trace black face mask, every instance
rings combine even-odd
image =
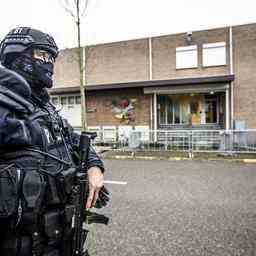
[[[52,76],[53,74],[53,64],[42,60],[33,58],[30,56],[26,54],[24,54],[14,59],[14,60],[11,64],[10,68],[18,73],[24,77],[32,87],[40,89],[45,88],[51,88],[53,84]]]
[[[42,83],[46,88],[50,88],[53,86],[53,82],[52,78],[53,74],[53,64],[49,62],[44,62],[43,60],[35,59],[34,64],[34,72],[35,76],[39,83]]]

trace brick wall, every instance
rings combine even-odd
[[[150,95],[144,95],[142,89],[126,89],[124,90],[120,90],[89,93],[88,96],[88,101],[87,105],[89,109],[95,108],[97,112],[87,113],[88,123],[89,126],[104,125],[120,125],[126,123],[122,123],[114,116],[112,102],[114,100],[119,101],[123,98],[136,99],[135,105],[135,122],[128,123],[131,125],[149,125],[150,121]]]
[[[134,81],[141,81],[149,79],[148,60],[148,40],[144,39],[140,40],[135,40],[113,43],[100,45],[92,47],[88,52],[87,67],[86,74],[87,84],[90,85],[97,84],[114,83],[118,83]]]
[[[233,35],[234,39],[233,43],[234,47],[234,71],[235,75],[234,92],[234,118],[240,120],[245,120],[248,128],[256,128],[256,117],[255,113],[256,109],[256,48],[256,24],[237,26],[233,28]]]
[[[229,54],[227,54],[227,65],[218,67],[202,67],[202,44],[209,43],[226,42],[227,48],[227,53],[229,53],[228,34],[228,28],[223,28],[221,29],[216,29],[205,31],[192,32],[192,40],[190,45],[198,45],[198,68],[182,69],[176,69],[176,47],[188,46],[189,45],[186,40],[186,33],[179,34],[154,38],[152,40],[153,62],[153,79],[166,79],[182,77],[192,77],[199,76],[216,75],[220,75],[227,74],[229,69],[228,67],[229,63]]]
[[[54,67],[54,87],[66,87],[79,86],[80,82],[79,83],[80,78],[77,58],[77,54],[76,49],[67,49],[60,51]]]
[[[159,80],[186,77],[208,76],[229,74],[229,27],[202,31],[196,31],[192,33],[192,45],[198,45],[198,68],[176,70],[176,47],[184,46],[188,45],[186,38],[186,33],[158,37],[152,38],[152,45],[153,79]],[[148,39],[133,40],[92,46],[88,53],[88,57],[86,73],[87,84],[91,85],[100,84],[118,83],[149,80],[149,52]],[[233,27],[233,44],[235,80],[234,85],[234,119],[247,121],[248,128],[256,128],[256,118],[254,114],[256,107],[256,28],[256,24],[237,26]],[[137,97],[141,109],[137,110],[138,112],[136,122],[141,125],[145,124],[149,124],[150,113],[149,108],[150,96],[144,95],[142,90],[131,90],[96,92],[89,97],[89,104],[96,107],[97,112],[88,114],[90,125],[103,124],[107,125],[118,124],[118,120],[113,117],[110,104],[111,100],[126,94],[132,97]],[[79,86],[79,75],[75,49],[67,49],[61,51],[56,63],[55,68],[54,83],[56,87]],[[227,65],[207,68],[202,66],[202,44],[207,43],[226,42]]]
[[[184,46],[188,45],[185,33],[173,35],[152,38],[152,49],[153,57],[152,61],[153,67],[153,79],[168,79],[180,77],[189,77],[194,76],[227,74],[229,71],[228,65],[229,65],[229,32],[228,28],[210,30],[193,32],[191,44],[198,44],[198,52],[199,68],[176,70],[176,47]],[[87,58],[86,65],[86,80],[88,85],[118,83],[149,80],[149,48],[148,39],[139,39],[137,40],[125,41],[92,46],[86,53]],[[58,57],[55,70],[55,86],[74,86],[79,84],[79,76],[74,48],[71,50],[63,50]],[[202,44],[209,43],[221,42],[225,40],[227,47],[227,65],[219,67],[202,67]]]

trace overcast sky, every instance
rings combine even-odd
[[[87,16],[83,21],[82,41],[83,45],[117,41],[182,32],[211,28],[229,25],[242,24],[256,22],[256,1],[252,0],[147,0],[91,0]],[[2,39],[7,32],[14,27],[19,26],[31,26],[47,32],[54,36],[60,48],[68,48],[76,46],[75,26],[71,18],[60,5],[58,0],[0,0],[0,38]]]

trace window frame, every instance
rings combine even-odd
[[[168,106],[171,106],[166,102],[168,102],[167,97],[169,96],[165,95],[157,95],[163,97],[165,97],[164,104],[164,115],[165,123],[161,122],[160,113],[160,108],[158,108],[158,114],[157,112],[158,120],[158,124],[161,125],[173,125],[171,126],[180,125],[185,125],[189,124],[189,122],[183,123],[182,121],[182,117],[181,104],[179,100],[171,98],[172,112],[172,121],[170,124],[168,121]],[[179,123],[175,123],[175,112],[177,109],[175,105],[176,105],[175,103],[179,104],[178,105],[179,113]],[[189,109],[189,103],[187,106],[187,111],[191,110]],[[159,102],[158,104],[160,104]]]
[[[189,69],[199,68],[198,67],[199,63],[198,58],[198,45],[188,45],[190,46],[186,46],[176,47],[176,56],[175,61],[176,59],[176,70]],[[195,52],[195,63],[191,65],[187,66],[185,65],[181,66],[181,65],[178,66],[179,63],[178,58],[179,57],[178,54],[186,53],[187,52]],[[180,57],[182,57],[181,55]]]
[[[224,40],[223,42],[207,43],[203,44],[202,47],[202,67],[209,67],[226,66],[227,64],[227,44]],[[224,55],[225,55],[222,62],[218,63],[212,63],[212,64],[207,61],[206,60],[206,51],[210,49],[224,49]]]

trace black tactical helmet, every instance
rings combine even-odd
[[[19,27],[10,31],[3,40],[0,45],[0,61],[3,66],[8,65],[8,56],[17,53],[21,53],[29,49],[37,48],[48,51],[52,54],[55,59],[58,54],[58,48],[53,38],[49,35],[38,30],[27,27]]]

